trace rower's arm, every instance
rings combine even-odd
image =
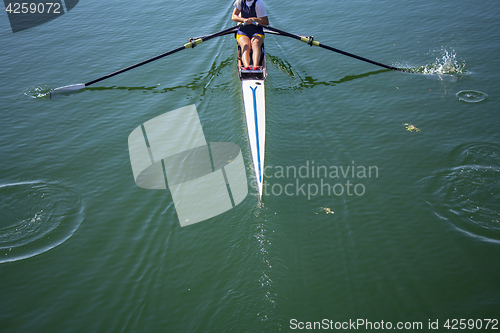
[[[232,15],[232,20],[236,22],[240,22],[250,24],[254,22],[256,22],[262,25],[269,25],[269,23],[268,16],[265,16],[257,18],[258,17],[246,18],[246,19],[239,16],[241,11],[236,8],[235,8]]]
[[[244,23],[245,21],[245,19],[239,16],[241,11],[236,8],[235,8],[232,15],[232,20],[236,22],[239,22]]]
[[[269,21],[267,16],[263,16],[265,17],[261,17],[257,18],[258,17],[249,18],[245,20],[245,23],[250,24],[254,22],[258,23],[262,25],[269,25]]]

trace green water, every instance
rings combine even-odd
[[[240,84],[237,77],[234,40],[228,35],[101,82],[80,93],[52,100],[41,96],[49,90],[64,85],[86,82],[187,43],[188,38],[216,32],[230,26],[231,2],[203,2],[198,10],[182,1],[116,2],[81,1],[72,11],[46,24],[13,34],[6,15],[0,15],[0,125],[0,332],[269,332],[291,330],[290,320],[310,322],[326,319],[338,322],[361,319],[373,322],[423,322],[423,328],[408,331],[428,331],[428,322],[438,320],[441,332],[447,319],[500,319],[500,141],[497,97],[500,93],[499,3],[494,1],[389,2],[357,1],[265,2],[272,26],[303,35],[312,35],[322,43],[390,65],[408,68],[418,74],[393,72],[281,36],[265,37],[269,77],[266,81],[266,192],[260,205],[252,187],[247,198],[234,209],[201,223],[181,228],[170,192],[140,189],[134,182],[127,144],[129,133],[150,118],[195,103],[207,142],[232,142],[241,147],[250,183],[253,179]],[[304,170],[309,166],[310,175],[279,174],[279,170]],[[310,170],[326,170],[339,174],[318,175]],[[338,190],[328,194],[322,182]],[[313,195],[315,187],[325,192]]]

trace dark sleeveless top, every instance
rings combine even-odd
[[[257,17],[256,11],[255,7],[258,0],[254,0],[253,4],[250,7],[246,5],[246,0],[242,0],[241,9],[241,17],[244,18]],[[238,31],[246,35],[250,38],[255,34],[264,34],[263,29],[262,27],[253,25],[254,24],[249,24],[251,25],[246,25],[239,28]]]

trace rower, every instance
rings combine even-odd
[[[247,25],[242,26],[238,29],[236,37],[239,45],[242,51],[241,60],[242,58],[242,65],[245,70],[260,70],[259,63],[261,56],[261,49],[264,39],[264,32],[262,27],[251,24],[255,22],[264,25],[269,25],[269,22],[263,1],[264,0],[236,0],[234,4],[235,8],[232,15],[232,21],[244,23]],[[253,62],[250,60],[250,51],[253,51],[252,57]],[[253,63],[253,67],[250,66]]]

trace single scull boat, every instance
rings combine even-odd
[[[264,50],[262,48],[262,55],[260,61],[261,70],[243,70],[241,66],[241,59],[239,50],[238,52],[238,74],[241,81],[247,127],[250,147],[255,172],[259,201],[262,197],[264,170],[265,134],[265,105],[264,82],[267,76],[267,71]],[[89,82],[65,86],[54,89],[49,94],[51,98],[76,92],[103,80],[130,70],[183,50],[193,48],[205,41],[218,37],[234,33],[241,24],[237,26],[228,28],[216,33],[196,38],[189,39],[189,42],[177,48],[109,74]],[[268,26],[262,25],[265,32],[290,37],[301,41],[311,46],[316,46],[360,60],[389,69],[405,72],[409,72],[404,69],[386,65],[318,42],[312,36],[306,37],[294,34]],[[255,25],[260,25],[254,22]]]

